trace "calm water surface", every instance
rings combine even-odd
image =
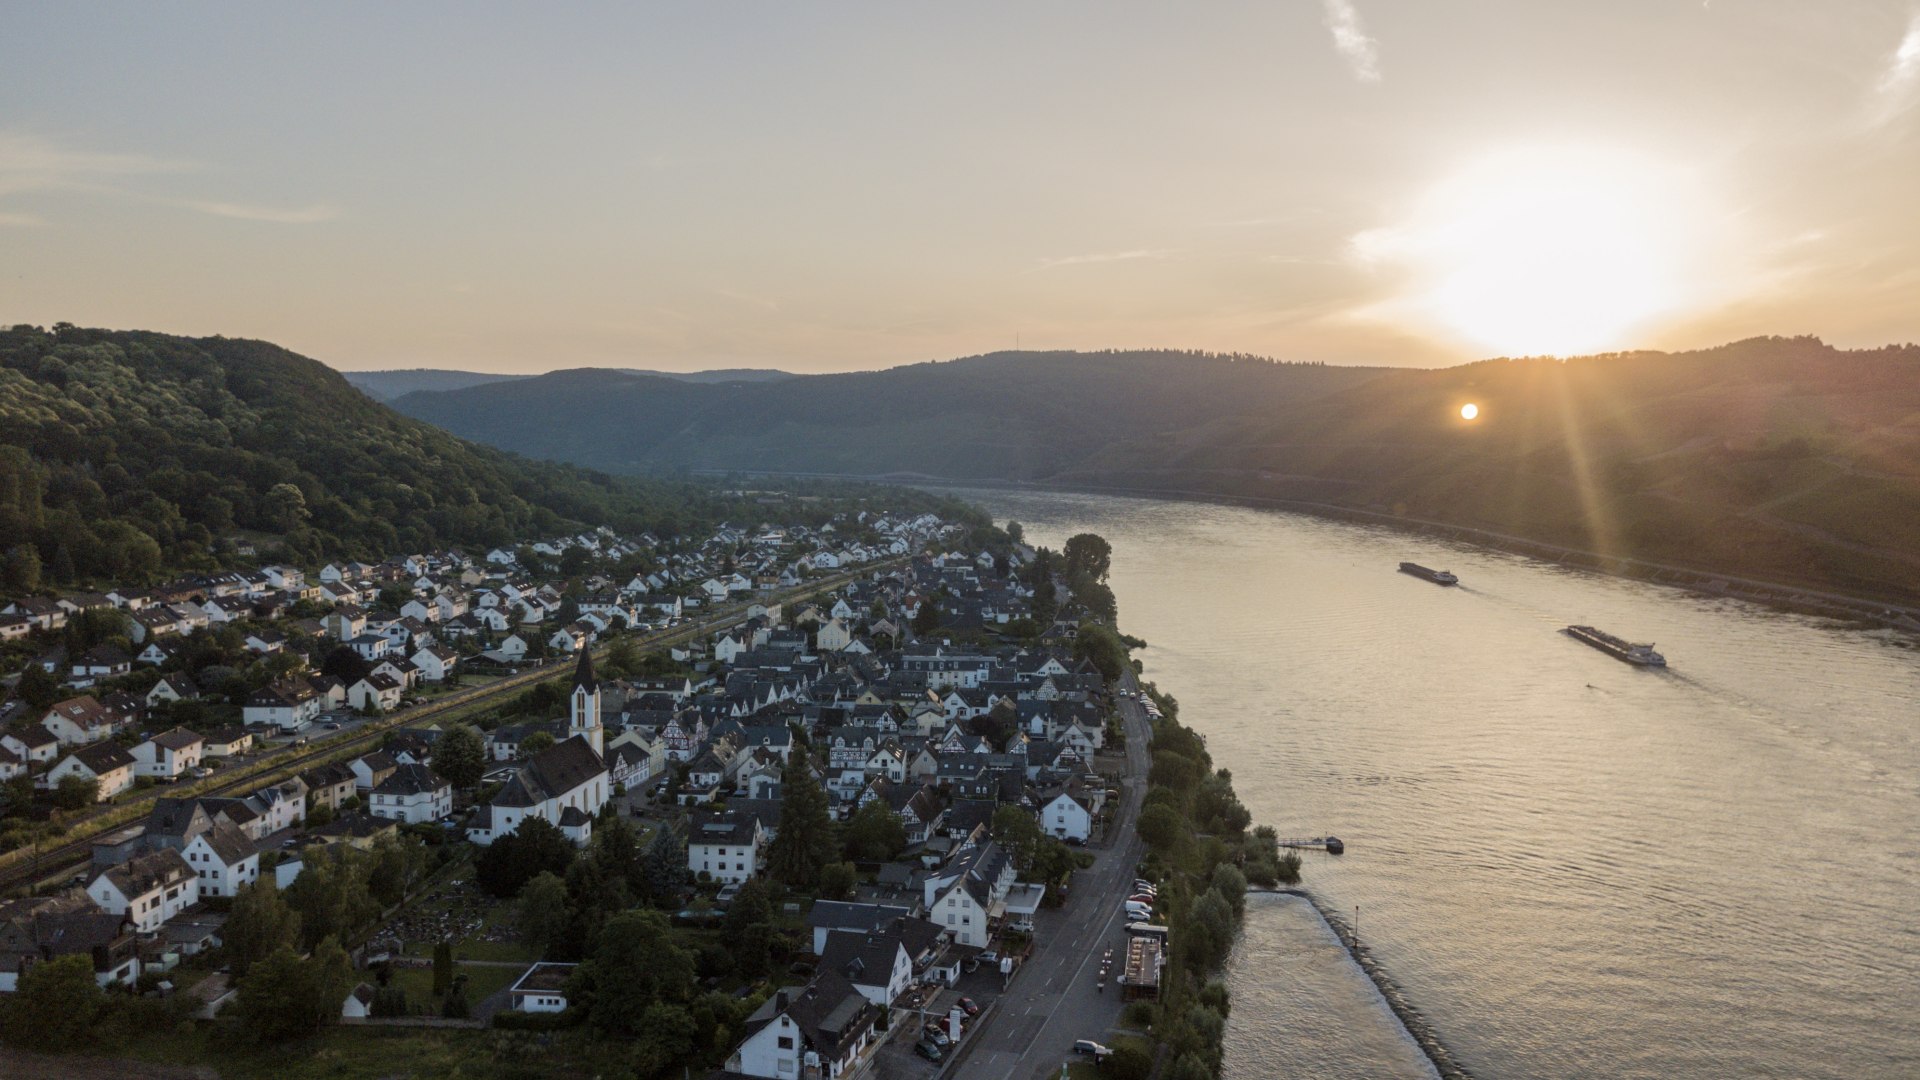
[[[1096,530],[1114,543],[1114,584],[1127,630],[1148,640],[1146,674],[1177,697],[1258,820],[1289,834],[1338,833],[1349,845],[1345,857],[1309,856],[1306,884],[1328,903],[1359,917],[1361,934],[1477,1077],[1916,1077],[1920,1064],[1920,655],[1882,634],[1380,530],[1264,511],[1116,497],[974,491],[962,493],[1051,547],[1077,531]],[[1370,1075],[1368,1066],[1288,1029],[1296,1010],[1267,965],[1239,964],[1228,1041],[1228,1076]],[[1672,665],[1666,673],[1632,668],[1556,632],[1576,621],[1657,645]],[[1457,571],[1464,585],[1448,590],[1394,572],[1402,558]],[[1254,912],[1238,956],[1271,956],[1262,919]]]

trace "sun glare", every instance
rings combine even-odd
[[[1402,264],[1415,275],[1410,291],[1393,315],[1433,323],[1480,346],[1512,355],[1567,355],[1619,347],[1651,321],[1688,303],[1689,266],[1698,254],[1699,214],[1691,180],[1681,171],[1617,151],[1536,147],[1493,155],[1468,166],[1430,190],[1407,225],[1360,234],[1354,242],[1363,260]]]
[[[1461,406],[1460,411],[1460,416],[1465,420],[1471,421],[1476,419],[1479,414],[1479,407],[1474,403],[1469,402]]]

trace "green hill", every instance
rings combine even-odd
[[[307,563],[338,557],[369,559],[451,545],[478,547],[521,542],[586,523],[677,535],[703,523],[763,520],[769,511],[750,499],[725,497],[709,484],[607,476],[568,465],[530,460],[468,442],[375,403],[330,368],[265,342],[73,328],[64,324],[49,332],[28,325],[0,331],[0,549],[8,576],[0,588],[149,581],[164,574],[235,564],[223,541],[237,535],[264,540]]]
[[[1192,427],[1224,416],[1307,401],[1372,379],[1377,370],[1282,364],[1263,358],[1169,351],[1103,353],[1042,352],[1004,353],[869,372],[795,377],[769,383],[698,384],[640,373],[585,368],[446,392],[408,394],[392,402],[395,408],[463,435],[524,453],[629,473],[664,468],[918,475],[959,479],[1036,479],[1051,475],[1123,439]]]
[[[1641,352],[1572,359],[1493,360],[1439,371],[1399,371],[1304,406],[1247,414],[1145,440],[1119,443],[1054,475],[1054,481],[1317,501],[1500,532],[1561,546],[1771,580],[1908,599],[1920,598],[1920,347],[1838,350],[1811,338],[1762,338],[1684,354]],[[1469,401],[1480,406],[1479,420],[1464,423],[1458,409]]]

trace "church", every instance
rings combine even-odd
[[[612,783],[604,758],[604,733],[601,720],[601,697],[589,649],[582,648],[570,690],[568,738],[536,754],[520,767],[487,807],[482,808],[478,823],[468,829],[468,839],[483,846],[516,830],[528,818],[540,817],[560,828],[574,843],[585,844],[591,836],[593,821],[610,796]]]

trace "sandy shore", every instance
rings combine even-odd
[[[1278,1077],[1435,1080],[1437,1071],[1313,905],[1302,896],[1249,893],[1244,931],[1228,966],[1233,1009],[1226,1030],[1224,1076],[1229,1080],[1261,1080]]]

